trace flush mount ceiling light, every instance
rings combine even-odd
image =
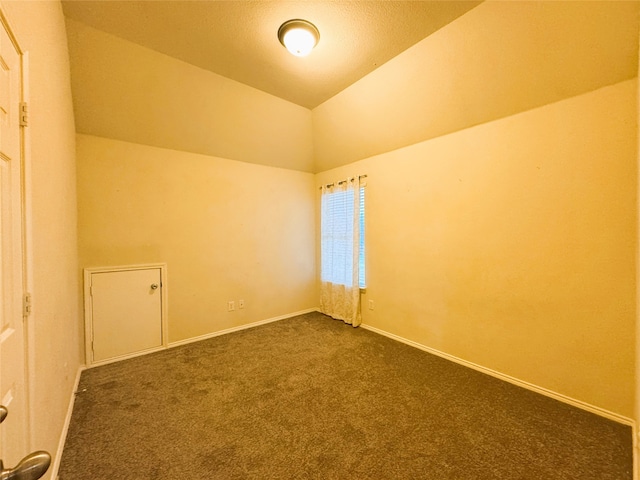
[[[296,56],[307,56],[319,41],[320,35],[318,29],[311,23],[305,20],[297,19],[292,19],[282,24],[278,31],[278,37],[280,41],[287,49],[291,53]]]

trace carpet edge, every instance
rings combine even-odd
[[[79,384],[82,372],[87,368],[81,364],[78,368],[71,393],[63,426],[58,443],[58,446],[53,461],[51,471],[51,479],[57,479],[63,453],[70,424],[75,403],[76,394]]]
[[[172,342],[167,345],[167,348],[171,348],[192,343],[243,330],[278,321],[305,314],[319,311],[319,306],[311,308],[274,317],[222,330],[214,332],[212,332],[202,335]]]
[[[427,352],[461,365],[510,383],[546,396],[617,422],[632,427],[634,431],[634,442],[635,438],[636,421],[630,418],[588,403],[517,378],[466,360],[394,334],[366,324],[359,325],[365,329]]]

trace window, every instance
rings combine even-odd
[[[363,289],[366,288],[365,252],[365,186],[360,186],[359,218],[360,233],[359,242],[359,257],[358,261],[359,273],[359,288]]]
[[[351,287],[353,283],[353,267],[358,269],[359,288],[365,288],[365,186],[361,185],[358,190],[352,188],[342,189],[323,193],[321,204],[322,215],[321,222],[321,281]],[[359,230],[358,257],[354,262],[354,237]],[[359,198],[355,200],[356,190]]]

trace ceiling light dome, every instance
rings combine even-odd
[[[298,19],[294,19],[286,22],[281,25],[278,31],[278,37],[280,41],[287,49],[291,53],[296,56],[307,56],[312,50],[318,42],[320,35],[318,29],[311,23],[305,20]]]

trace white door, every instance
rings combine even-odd
[[[126,356],[163,347],[162,323],[161,268],[156,268],[91,273],[90,280],[92,331],[92,363],[114,358]]]
[[[0,317],[0,403],[8,408],[8,416],[0,426],[0,457],[6,466],[13,466],[28,453],[28,426],[27,389],[25,359],[26,353],[22,306],[23,290],[22,196],[21,187],[21,136],[19,122],[19,106],[21,99],[21,59],[20,54],[8,31],[3,18],[0,18],[2,25],[0,36],[0,244],[0,292],[1,296]]]

